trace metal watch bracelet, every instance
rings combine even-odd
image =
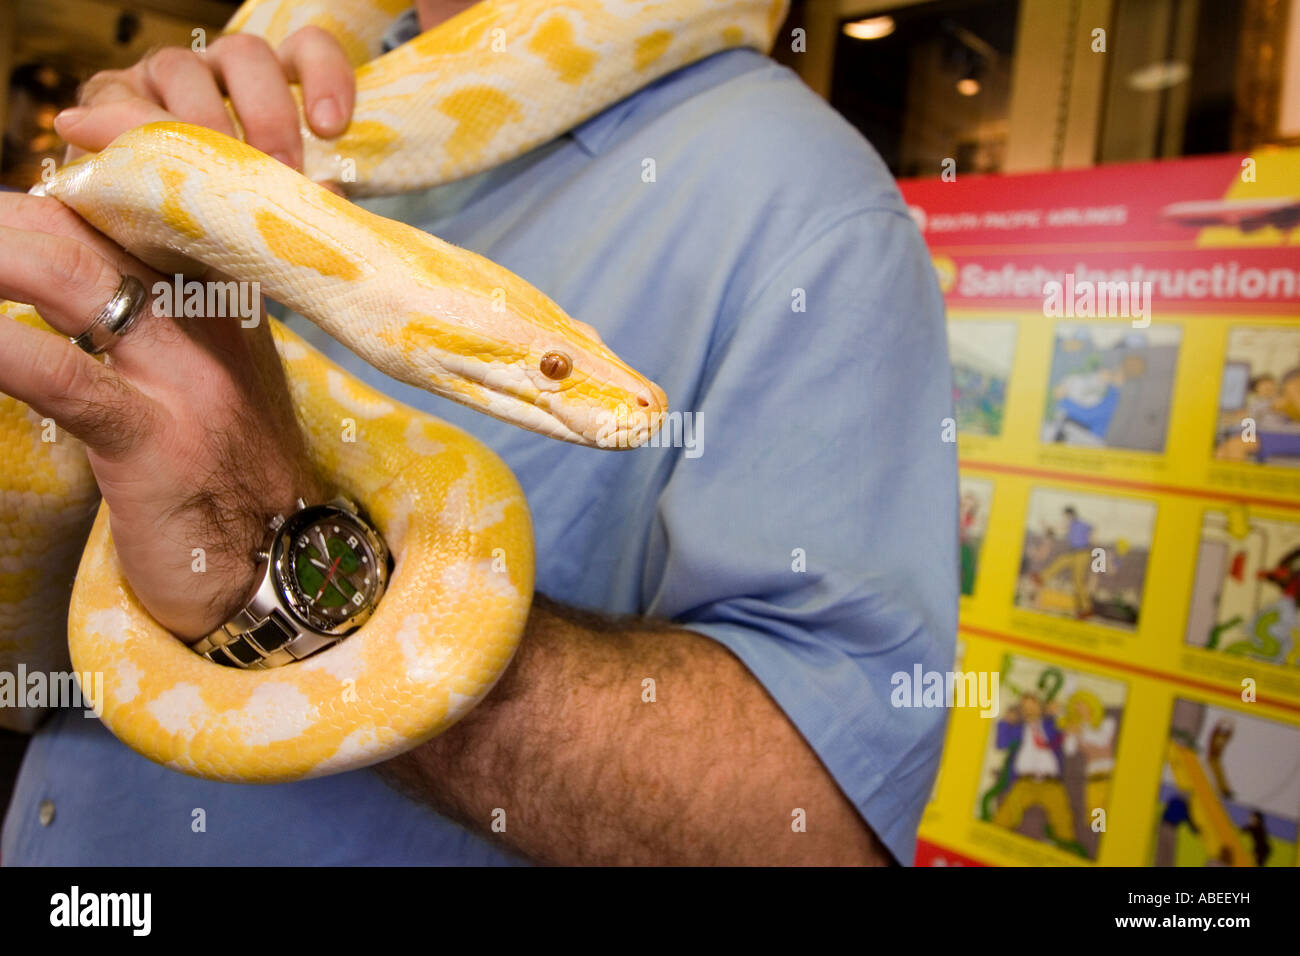
[[[191,646],[195,652],[218,664],[246,669],[270,669],[304,659],[342,640],[369,617],[369,612],[359,616],[355,623],[332,632],[325,632],[298,621],[286,601],[276,575],[280,552],[277,544],[299,518],[327,507],[345,514],[350,522],[369,538],[376,557],[387,565],[389,557],[385,543],[352,502],[344,498],[337,498],[322,505],[310,506],[302,499],[298,499],[298,510],[287,517],[278,514],[270,523],[266,544],[257,554],[266,562],[254,595],[241,610],[213,632]],[[380,580],[387,582],[386,566]]]
[[[248,669],[267,669],[300,660],[337,641],[338,639],[297,631],[276,610],[259,620],[245,609],[216,631],[202,639],[191,648],[196,652],[217,663],[236,666]]]

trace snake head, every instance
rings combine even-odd
[[[569,319],[574,331],[545,345],[545,340],[531,351],[525,365],[528,380],[538,386],[533,405],[566,431],[556,437],[604,448],[621,449],[638,447],[650,439],[660,427],[667,411],[667,397],[660,387],[628,366],[602,342],[595,330],[583,323]],[[533,355],[541,351],[534,364]]]
[[[569,442],[606,449],[629,449],[645,444],[658,430],[667,411],[667,397],[660,387],[624,363],[590,327],[560,313],[543,320],[521,306],[471,318],[464,316],[453,330],[445,318],[422,315],[406,325],[401,334],[408,358],[416,356],[431,374],[426,388],[517,426]]]
[[[390,296],[384,318],[347,322],[327,330],[388,374],[528,430],[591,447],[626,449],[646,444],[663,423],[668,404],[664,390],[626,364],[603,341],[594,328],[569,316],[556,302],[513,272],[471,251],[459,248],[407,225],[379,218],[323,190],[319,199],[365,227],[400,263],[395,271],[403,281],[381,284]],[[371,334],[354,334],[368,324]]]

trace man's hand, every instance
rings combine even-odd
[[[249,598],[256,566],[251,553],[262,541],[269,516],[291,508],[296,497],[319,498],[322,490],[306,462],[304,446],[264,316],[255,330],[244,329],[236,318],[173,319],[153,314],[151,308],[100,364],[68,342],[9,321],[0,321],[0,390],[21,399],[86,443],[101,492],[110,507],[115,548],[134,591],[155,619],[181,637],[195,640],[218,626]],[[354,104],[353,72],[338,41],[319,28],[303,28],[274,52],[262,39],[239,35],[222,37],[201,53],[178,48],[159,49],[128,70],[97,73],[83,88],[79,106],[56,117],[56,130],[70,143],[69,158],[103,148],[122,132],[146,122],[179,119],[237,136],[236,118],[247,142],[297,168],[303,162],[298,110],[289,84],[299,82],[312,130],[324,137],[342,133]],[[0,199],[0,297],[35,305],[51,326],[71,336],[81,333],[116,290],[120,272],[133,274],[149,288],[161,278],[52,199],[6,196]]]
[[[152,298],[144,314],[100,363],[64,338],[0,318],[0,390],[25,402],[86,444],[99,487],[111,511],[111,526],[118,557],[136,595],[157,621],[183,638],[199,638],[218,626],[250,596],[256,565],[251,553],[262,541],[268,516],[292,507],[295,496],[319,497],[264,314],[256,328],[244,329],[238,318],[171,318],[155,314]],[[0,193],[0,298],[35,305],[48,324],[71,337],[83,332],[116,291],[122,272],[137,276],[149,290],[161,278],[53,199]],[[206,570],[194,570],[201,554]]]
[[[289,85],[300,82],[306,114],[313,132],[328,139],[346,129],[355,102],[354,74],[339,42],[318,27],[306,27],[293,34],[275,51],[261,38],[240,34],[220,37],[201,53],[172,46],[155,51],[129,69],[97,72],[83,87],[78,106],[56,116],[55,129],[72,147],[69,159],[83,152],[101,150],[123,131],[151,121],[171,119],[202,125],[231,136],[239,135],[222,98],[227,97],[249,144],[300,170],[303,154],[297,106]]]

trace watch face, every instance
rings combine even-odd
[[[284,592],[293,608],[311,626],[324,631],[338,631],[359,616],[372,610],[387,582],[387,556],[378,552],[364,527],[349,514],[333,507],[316,507],[300,512],[291,526],[286,525],[284,551],[280,563]]]

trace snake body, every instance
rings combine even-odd
[[[322,26],[340,39],[357,69],[358,102],[349,130],[332,142],[306,135],[305,177],[232,138],[182,123],[151,124],[124,133],[104,151],[61,169],[44,189],[142,260],[164,273],[213,269],[235,280],[260,283],[263,293],[304,315],[386,374],[529,429],[576,444],[634,447],[650,436],[667,404],[661,389],[623,363],[596,334],[522,279],[479,256],[363,210],[311,181],[333,180],[354,196],[400,192],[454,180],[523,154],[665,73],[728,46],[769,47],[785,0],[483,2],[377,60],[378,38],[406,0],[336,0],[326,3],[255,0],[241,8],[227,29],[258,33],[274,44],[305,24]],[[16,401],[0,395],[0,442],[10,467],[0,474],[0,668],[56,669],[66,652],[76,673],[103,674],[101,718],[115,735],[148,758],[187,773],[216,779],[272,782],[340,772],[384,760],[442,732],[482,699],[508,664],[524,628],[533,586],[533,544],[526,500],[512,474],[488,448],[452,426],[394,401],[343,372],[282,325],[272,328],[313,460],[338,489],[364,505],[396,560],[388,591],[367,624],[343,642],[300,663],[265,671],[228,669],[199,657],[152,620],[133,594],[116,559],[105,505],[94,518],[68,603],[71,570],[98,497],[84,451],[66,435],[42,442],[49,425]],[[558,380],[542,372],[543,356],[557,351],[571,360],[571,370]],[[30,307],[0,302],[0,319],[41,323]],[[36,715],[18,712],[9,724],[30,725]]]

